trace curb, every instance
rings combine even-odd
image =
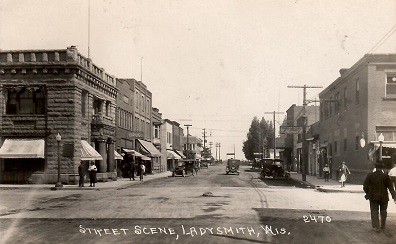
[[[364,191],[362,190],[348,190],[334,189],[324,188],[320,186],[315,188],[317,189],[316,190],[320,192],[338,193],[364,193]]]

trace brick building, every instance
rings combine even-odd
[[[60,178],[62,183],[76,183],[78,179],[78,167],[81,160],[87,168],[88,161],[95,161],[98,168],[98,179],[105,181],[115,177],[114,150],[116,98],[118,91],[115,78],[96,65],[89,59],[80,54],[76,48],[73,46],[66,49],[54,50],[30,50],[0,51],[0,122],[1,126],[0,171],[0,183],[57,183],[58,163],[58,154],[60,158]],[[55,136],[59,133],[61,137],[59,146]]]
[[[330,164],[333,178],[339,177],[337,169],[341,162],[345,161],[352,173],[350,178],[351,182],[362,183],[366,175],[373,167],[372,161],[376,159],[379,142],[377,138],[381,133],[385,136],[384,149],[384,160],[388,168],[392,166],[396,143],[396,115],[395,111],[396,103],[396,54],[367,54],[350,68],[340,70],[340,77],[333,82],[320,93],[320,99],[325,101],[320,105],[320,126],[319,133],[321,156]]]

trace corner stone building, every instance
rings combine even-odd
[[[105,181],[116,178],[114,158],[115,116],[117,90],[114,77],[105,73],[103,69],[93,64],[90,59],[82,56],[74,46],[60,50],[30,50],[0,51],[0,123],[1,127],[0,138],[0,183],[54,183],[58,181],[58,162],[61,182],[65,184],[76,184],[78,180],[78,167],[82,161],[86,173],[90,161],[96,163],[98,170],[97,177],[99,181]],[[62,137],[59,142],[56,137],[58,133]]]

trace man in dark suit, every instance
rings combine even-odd
[[[391,194],[394,201],[396,204],[396,195],[395,190],[388,175],[384,173],[382,169],[383,165],[381,160],[377,160],[375,164],[375,170],[369,173],[366,178],[363,185],[363,189],[366,193],[365,198],[370,201],[371,220],[373,229],[376,232],[380,232],[380,228],[385,229],[386,220],[387,216],[387,210],[389,198],[388,195],[388,189]],[[380,227],[379,214],[381,218],[381,225]]]
[[[128,158],[129,168],[128,172],[130,180],[135,180],[135,157],[133,155],[129,155]]]

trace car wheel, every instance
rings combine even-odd
[[[278,179],[278,174],[279,173],[275,172],[273,174],[273,179],[276,180]]]
[[[288,173],[285,174],[285,179],[288,180],[290,179],[290,174]]]

